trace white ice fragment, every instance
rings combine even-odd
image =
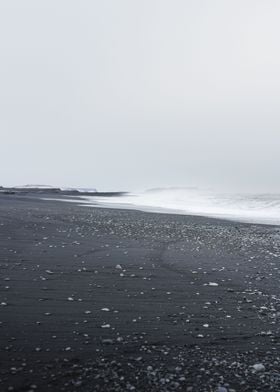
[[[49,270],[44,271],[49,274],[52,274],[55,273]]]
[[[209,324],[204,324],[203,327],[208,328],[209,326]]]
[[[83,313],[87,314],[91,314],[91,312],[92,311],[88,310]]]
[[[218,283],[213,282],[209,282],[209,284],[207,285],[212,286],[218,286]]]
[[[110,310],[109,308],[103,308],[100,310],[107,312],[111,311]]]
[[[100,326],[102,327],[100,328],[110,328],[111,327],[110,324],[105,324]]]
[[[118,269],[122,269],[122,266],[119,264],[117,264],[115,268]]]
[[[74,298],[70,297],[68,297],[67,300],[70,301],[74,301]]]

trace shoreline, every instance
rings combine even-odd
[[[237,218],[232,217],[232,218],[223,216],[217,217],[219,216],[211,215],[193,214],[185,212],[182,210],[175,210],[164,208],[143,207],[139,206],[133,206],[118,204],[102,204],[102,202],[97,202],[96,204],[92,204],[87,202],[85,196],[76,196],[81,200],[73,199],[58,199],[50,197],[42,198],[42,200],[51,201],[65,202],[72,203],[76,204],[81,207],[92,208],[107,209],[112,210],[133,211],[143,213],[168,215],[186,217],[193,218],[198,218],[226,223],[228,222],[232,223],[248,225],[253,226],[261,226],[273,228],[280,230],[280,224],[272,223],[265,223],[257,222],[246,220],[241,220]]]
[[[203,211],[197,212],[165,207],[119,202],[112,202],[108,201],[116,199],[121,201],[122,197],[133,196],[129,192],[119,191],[112,192],[84,191],[72,189],[54,188],[10,188],[0,187],[0,196],[13,195],[16,197],[41,198],[42,200],[72,202],[76,203],[80,200],[81,205],[98,208],[106,208],[137,211],[151,213],[155,213],[176,215],[193,216],[202,217],[208,219],[212,219],[257,225],[264,225],[276,227],[280,227],[280,220],[266,216],[267,217],[257,217],[242,215],[237,212],[233,213],[223,212],[211,212]],[[95,203],[93,202],[99,200]]]
[[[45,391],[109,391],[113,390],[162,391],[178,390],[201,391],[216,390],[219,385],[236,391],[263,390],[277,390],[280,385],[280,376],[278,372],[280,296],[279,289],[280,228],[276,226],[236,222],[196,216],[150,213],[132,210],[84,207],[75,204],[40,200],[39,196],[0,195],[1,298],[0,317],[0,389],[14,391],[34,390]],[[262,363],[266,370],[256,372],[252,366]]]

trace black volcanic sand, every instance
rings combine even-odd
[[[189,391],[280,391],[280,337],[279,332],[280,310],[279,278],[280,266],[280,227],[244,224],[205,218],[131,211],[83,207],[70,203],[55,201],[43,201],[36,197],[1,194],[0,199],[0,244],[1,248],[0,307],[0,391]]]

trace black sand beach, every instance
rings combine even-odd
[[[280,391],[280,336],[279,331],[280,309],[280,227],[247,224],[197,217],[84,207],[71,203],[40,200],[39,196],[10,194],[0,194],[0,270],[0,391],[194,391]]]

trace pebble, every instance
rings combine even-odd
[[[265,370],[265,366],[263,364],[259,363],[255,364],[251,367],[255,370],[253,371],[260,372],[264,372]]]

